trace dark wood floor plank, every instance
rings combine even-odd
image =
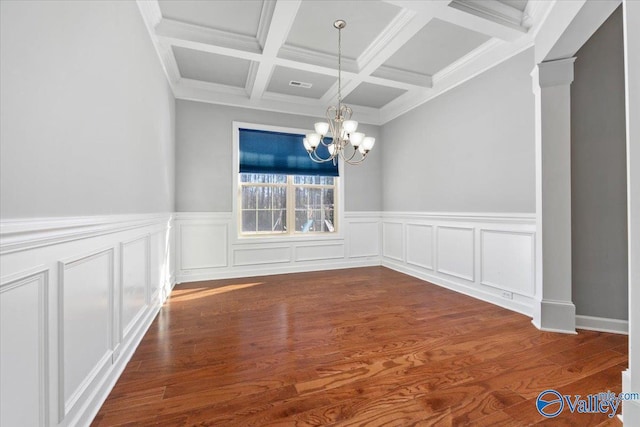
[[[97,426],[148,425],[177,426],[315,426],[319,425],[360,426],[520,426],[547,422],[535,409],[536,396],[547,387],[569,394],[585,394],[611,390],[619,393],[621,371],[628,363],[626,336],[589,331],[571,335],[537,331],[531,324],[530,318],[381,267],[367,268],[179,284],[148,331],[92,425]],[[563,414],[554,420],[558,425],[615,426],[617,421],[598,414]]]

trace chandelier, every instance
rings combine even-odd
[[[353,112],[350,107],[342,103],[341,84],[341,31],[346,25],[345,20],[337,20],[332,24],[338,31],[338,101],[337,106],[329,106],[326,111],[327,122],[318,122],[314,124],[315,132],[307,134],[303,141],[304,146],[310,157],[314,162],[321,163],[331,161],[336,164],[339,157],[349,164],[358,164],[362,162],[373,147],[376,139],[357,131],[358,122],[350,119]],[[327,135],[331,136],[330,142],[324,141]],[[320,147],[326,147],[322,152],[318,152]]]

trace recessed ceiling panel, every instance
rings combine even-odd
[[[302,1],[285,44],[337,56],[338,36],[338,30],[333,27],[333,23],[338,19],[344,20],[348,23],[342,31],[342,51],[344,57],[355,59],[368,47],[375,38],[391,21],[401,8],[380,1]]]
[[[183,78],[198,80],[230,86],[245,87],[250,65],[250,60],[242,59],[179,47],[173,46],[172,48],[180,73]]]
[[[162,15],[165,18],[233,33],[256,37],[261,13],[264,1],[260,0],[245,1],[231,0],[199,1],[187,0],[160,0],[159,3]]]
[[[527,4],[527,0],[497,0],[502,3],[506,4],[521,11],[525,10]]]
[[[358,105],[375,108],[380,108],[406,92],[406,90],[367,83],[361,83],[358,87],[349,94],[343,101],[347,104]]]
[[[433,19],[382,65],[425,75],[432,75],[464,56],[490,39],[490,37],[456,25],[436,19]]]
[[[278,66],[276,66],[266,91],[278,93],[318,99],[322,97],[329,89],[333,83],[337,80],[336,77]],[[309,88],[289,85],[291,81],[303,83],[308,83],[313,85]]]

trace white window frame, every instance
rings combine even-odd
[[[293,128],[252,123],[232,121],[233,148],[233,166],[232,170],[233,194],[232,206],[233,210],[232,235],[235,242],[249,242],[253,243],[266,242],[331,240],[344,238],[343,232],[344,216],[344,192],[345,184],[342,158],[338,162],[339,177],[335,177],[334,212],[335,232],[306,233],[242,234],[240,227],[241,221],[239,171],[239,129],[247,129],[296,134],[302,134],[309,133],[308,129]],[[295,211],[295,197],[289,199]],[[289,205],[286,210],[289,212]]]

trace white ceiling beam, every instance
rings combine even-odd
[[[550,51],[545,57],[545,61],[563,59],[573,57],[577,52],[621,3],[621,0],[609,0],[607,1],[587,1],[574,18]]]
[[[492,14],[490,8],[480,8],[481,4],[485,5],[488,3],[465,2],[455,1],[450,4],[452,5],[441,12],[437,18],[456,25],[461,26],[473,31],[506,41],[514,41],[526,34],[527,29],[519,25],[515,25],[504,19],[499,19],[497,14]]]
[[[448,1],[417,2],[409,1],[388,1],[390,3],[405,7],[374,40],[360,56],[357,60],[359,71],[356,77],[347,81],[341,91],[344,99],[350,93],[394,54],[444,8],[448,6]],[[326,92],[321,101],[328,104],[337,100],[338,88],[337,82]],[[412,6],[419,2],[421,9],[419,13],[404,6]]]
[[[299,8],[302,0],[280,0],[276,2],[264,43],[261,61],[260,61],[250,95],[250,100],[256,100],[261,98],[270,80],[275,65],[274,61],[280,48],[286,40]],[[267,26],[266,22],[263,26]]]
[[[551,3],[544,17],[543,22],[534,29],[533,34],[535,37],[535,60],[536,64],[543,62],[556,43],[584,5],[587,0],[575,0],[571,1],[556,1]]]
[[[381,66],[376,72],[375,76],[371,75],[362,77],[362,81],[378,85],[408,90],[426,88],[430,88],[432,85],[432,78],[430,75],[420,74],[385,66]]]
[[[234,88],[227,86],[187,79],[182,79],[176,87],[175,94],[176,99],[182,99],[228,106],[250,108],[262,110],[307,116],[318,118],[324,117],[326,107],[317,100],[309,100],[308,98],[296,97],[268,93],[260,100],[250,100],[246,95],[243,88]],[[381,124],[378,109],[367,107],[358,107],[358,118],[360,122],[377,125]]]

